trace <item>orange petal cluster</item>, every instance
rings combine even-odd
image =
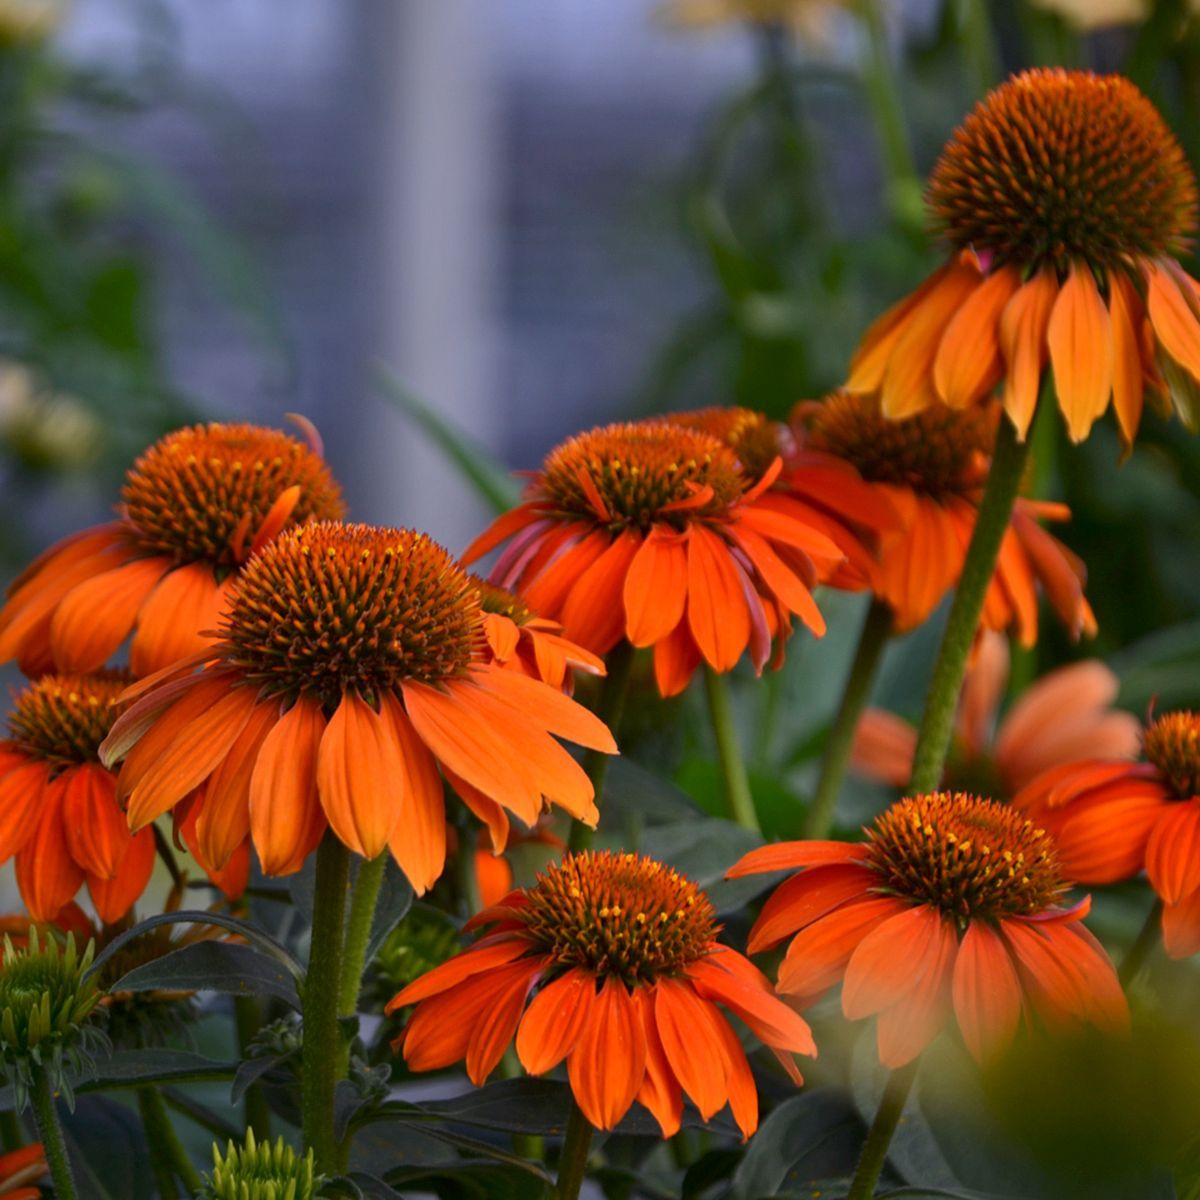
[[[392,999],[386,1011],[417,1005],[399,1039],[407,1064],[414,1070],[435,1069],[463,1059],[472,1082],[483,1083],[512,1041],[525,1071],[538,1076],[565,1061],[571,1088],[583,1113],[596,1129],[613,1129],[637,1100],[653,1114],[666,1138],[680,1129],[684,1094],[707,1120],[727,1104],[746,1138],[758,1127],[757,1091],[742,1045],[718,1005],[732,1013],[779,1056],[797,1082],[801,1081],[790,1055],[817,1053],[807,1023],[774,995],[766,978],[743,956],[719,943],[712,905],[697,887],[672,869],[646,857],[604,852],[569,855],[548,869],[531,888],[515,891],[471,920],[469,928],[489,930],[467,950],[415,981]]]
[[[801,867],[770,896],[750,934],[751,954],[791,939],[779,970],[777,987],[804,1007],[841,982],[843,1012],[850,1020],[876,1016],[879,1057],[883,1065],[894,1068],[914,1060],[943,1028],[955,1022],[973,1056],[986,1062],[1008,1046],[1022,1022],[1035,1016],[1053,1030],[1088,1021],[1107,1029],[1124,1029],[1129,1015],[1116,973],[1100,945],[1081,924],[1088,902],[1064,909],[1058,902],[1064,888],[1049,834],[1006,805],[958,793],[937,793],[903,799],[878,818],[862,843],[820,841],[773,844],[749,853],[728,873],[732,877]]]
[[[1182,959],[1200,951],[1200,714],[1182,710],[1160,716],[1143,729],[1141,759],[1084,758],[1049,768],[1027,784],[1014,798],[1014,804],[1053,832],[1064,872],[1072,879],[1085,884],[1103,884],[1131,878],[1144,871],[1163,904],[1162,935],[1168,955]]]
[[[267,875],[298,871],[328,827],[350,850],[372,859],[388,848],[419,893],[428,889],[443,871],[446,846],[443,777],[490,830],[496,850],[504,847],[511,812],[532,827],[548,802],[593,825],[598,818],[591,782],[556,736],[611,754],[617,749],[605,725],[554,687],[486,660],[479,594],[467,575],[441,547],[413,531],[315,521],[278,536],[245,566],[216,640],[207,650],[138,685],[102,749],[107,762],[123,759],[117,789],[135,831],[190,798],[195,837],[204,859],[220,870],[249,835]]]

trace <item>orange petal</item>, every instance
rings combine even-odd
[[[844,842],[811,840],[776,843],[758,848],[745,854],[725,874],[730,879],[755,874],[861,860],[863,853],[862,845]]]
[[[1046,333],[1059,289],[1054,269],[1045,266],[1017,290],[1005,308],[1000,321],[1000,344],[1005,364],[1004,409],[1023,440],[1026,435],[1035,411],[1040,391],[1041,375],[1047,359]]]
[[[316,764],[327,724],[320,705],[301,698],[280,718],[261,744],[251,778],[248,795],[251,836],[266,875],[282,875],[298,869],[320,838],[325,822],[318,795]]]
[[[44,796],[49,784],[49,764],[35,760],[21,764],[0,776],[0,863],[5,862],[25,846],[37,829],[45,803]]]
[[[109,880],[91,874],[87,876],[88,889],[99,918],[108,925],[124,919],[149,884],[155,861],[155,843],[153,829],[146,828],[133,837],[115,875]]]
[[[841,978],[851,954],[870,930],[903,909],[902,903],[892,898],[871,898],[842,905],[800,931],[792,941],[778,973],[777,990],[800,998],[802,1007]]]
[[[767,540],[748,528],[739,529],[735,528],[731,534],[750,559],[766,586],[776,599],[799,617],[816,637],[824,636],[826,623],[815,602],[810,590],[775,551]]]
[[[400,815],[389,838],[389,847],[395,860],[404,872],[417,895],[423,895],[440,877],[445,863],[446,845],[446,823],[443,784],[434,756],[417,735],[400,702],[394,695],[387,693],[382,698],[382,714],[389,727],[391,739],[398,749],[400,767],[393,784],[399,792]],[[496,674],[509,674],[497,669]]]
[[[1011,1042],[1019,1023],[1021,1011],[1021,989],[1017,974],[1004,942],[991,927],[981,921],[972,921],[962,940],[955,963],[952,987],[954,1009],[966,1045],[978,1062],[985,1062]]]
[[[683,1103],[681,1088],[671,1069],[657,1029],[654,992],[648,989],[638,988],[632,997],[639,1011],[646,1042],[646,1061],[644,1077],[636,1098],[654,1117],[659,1124],[664,1138],[670,1138],[678,1132],[681,1126]]]
[[[751,623],[740,569],[735,563],[727,543],[703,526],[697,525],[692,528],[688,546],[688,625],[700,651],[713,669],[719,672],[729,671],[737,662],[749,642]]]
[[[855,1020],[875,1015],[908,997],[920,983],[926,971],[936,964],[941,950],[944,920],[941,913],[923,904],[908,908],[883,922],[864,937],[849,958],[843,984],[842,1005],[845,1017]]]
[[[1200,889],[1196,889],[1178,903],[1164,906],[1162,921],[1162,935],[1164,948],[1169,958],[1178,959],[1190,957],[1200,951]]]
[[[667,698],[681,693],[686,689],[702,657],[685,618],[668,636],[658,641],[654,647],[654,663],[655,681],[661,696]]]
[[[540,990],[527,1010],[517,1033],[516,1050],[522,1066],[530,1075],[539,1075],[554,1068],[572,1051],[589,1019],[596,996],[596,981],[594,976],[579,969],[572,969]]]
[[[578,578],[571,587],[559,616],[566,637],[600,654],[606,653],[626,635],[626,622],[623,599],[627,574],[639,548],[639,539],[628,531],[618,536],[611,544]]]
[[[614,977],[608,977],[594,1000],[591,1011],[568,1058],[568,1076],[573,1093],[582,1111],[592,1125],[599,1129],[612,1129],[627,1113],[642,1083],[645,1071],[646,1041],[639,1014],[624,984]]]
[[[490,1003],[473,1023],[465,1057],[466,1074],[476,1086],[482,1086],[500,1061],[516,1033],[528,994],[536,978],[519,965],[508,973],[497,973]]]
[[[1146,869],[1151,885],[1166,904],[1177,904],[1200,886],[1200,798],[1169,805],[1155,826],[1146,847]]]
[[[1145,383],[1139,332],[1146,320],[1142,304],[1132,284],[1121,270],[1115,270],[1109,273],[1110,301],[1109,305],[1114,357],[1113,404],[1123,443],[1128,447],[1134,443],[1142,414]]]
[[[835,863],[809,869],[783,882],[768,898],[750,932],[747,947],[748,953],[757,953],[770,948],[849,900],[869,894],[875,881],[870,870],[856,863]]]
[[[75,860],[88,874],[107,880],[112,879],[129,848],[131,837],[126,819],[116,800],[116,778],[100,765],[85,764],[62,773],[64,784],[64,820],[69,848]]]
[[[954,963],[958,948],[957,937],[951,925],[938,915],[934,939],[925,952],[923,969],[916,986],[907,992],[894,1004],[880,1013],[877,1023],[877,1043],[881,1065],[893,1069],[902,1066],[916,1058],[944,1026],[950,1011],[950,994]]]
[[[1144,865],[1146,848],[1153,829],[1164,814],[1166,803],[1159,789],[1152,786],[1124,788],[1125,794],[1100,801],[1085,800],[1066,809],[1054,825],[1053,832],[1060,863],[1065,876],[1075,882],[1100,884],[1116,882],[1136,875]]]
[[[1145,265],[1145,274],[1148,286],[1147,311],[1155,336],[1165,352],[1196,379],[1200,382],[1200,321],[1197,317],[1196,309],[1175,277],[1159,263],[1148,261]]]
[[[419,1003],[442,993],[459,989],[466,980],[514,962],[532,948],[528,938],[509,934],[484,939],[416,979],[392,998],[385,1007],[385,1013],[390,1014],[403,1007]],[[528,966],[532,970],[539,964],[530,958]]]
[[[917,731],[910,723],[897,716],[879,709],[868,709],[860,719],[855,731],[850,760],[852,768],[859,774],[897,788],[906,788],[911,775],[917,737]]]
[[[668,635],[683,619],[688,587],[688,573],[686,539],[668,527],[655,525],[637,551],[626,573],[623,592],[627,639],[636,647],[651,646]]]
[[[177,660],[201,651],[211,645],[211,639],[200,635],[206,631],[215,631],[237,577],[232,575],[218,585],[210,566],[196,561],[168,572],[143,605],[138,617],[138,627],[130,646],[130,664],[135,674],[141,676],[166,668]]]
[[[1078,443],[1087,437],[1093,423],[1107,408],[1112,391],[1114,350],[1110,318],[1090,269],[1075,263],[1054,304],[1047,331],[1047,340],[1059,403],[1072,441]]]
[[[50,627],[50,640],[56,664],[64,672],[87,673],[98,669],[112,656],[133,628],[140,607],[171,565],[166,559],[156,557],[135,560],[117,568],[92,577],[79,584],[66,594],[56,609]]]
[[[533,719],[550,733],[588,748],[611,754],[617,753],[617,745],[608,727],[598,718],[574,700],[538,680],[489,666],[475,668],[471,676],[484,688]]]
[[[998,332],[1001,314],[1020,285],[1020,276],[1013,268],[1005,266],[996,270],[974,289],[951,319],[939,344],[933,368],[935,386],[943,402],[954,408],[965,408],[984,398],[1001,379],[1002,369]]]
[[[669,978],[661,978],[655,986],[655,1013],[657,1027],[670,1068],[686,1095],[692,1099],[704,1120],[708,1120],[725,1105],[728,1093],[724,1064],[709,1053],[696,1053],[697,1046],[710,1046],[720,1038],[720,1029],[723,1019],[711,1002],[701,998],[689,983]]]
[[[385,849],[401,814],[401,801],[395,782],[404,770],[400,752],[388,723],[353,691],[345,692],[321,739],[317,769],[318,792],[322,808],[335,835],[352,851],[372,860]]]
[[[65,786],[60,777],[45,788],[40,819],[33,835],[16,855],[16,879],[21,895],[30,914],[36,921],[52,921],[58,913],[74,896],[84,881],[84,873],[71,855],[67,844],[63,808]]]
[[[509,818],[505,810],[492,799],[443,766],[442,770],[448,783],[454,792],[477,818],[486,825],[490,837],[493,854],[498,855],[506,848],[510,826]]]

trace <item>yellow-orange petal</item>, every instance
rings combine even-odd
[[[589,1019],[596,996],[596,981],[593,975],[573,968],[541,989],[528,1008],[517,1032],[516,1049],[519,1060],[529,1075],[540,1075],[552,1069],[571,1053]]]
[[[628,1111],[641,1085],[645,1073],[646,1041],[639,1014],[623,982],[610,976],[605,981],[595,1000],[574,1047],[568,1056],[568,1078],[575,1098],[590,1123],[598,1129],[611,1130]]]
[[[1026,435],[1034,414],[1040,390],[1041,375],[1048,356],[1046,336],[1051,314],[1058,296],[1058,284],[1053,268],[1043,267],[1016,291],[1005,308],[1000,320],[1000,345],[1005,364],[1004,408],[1022,440]]]
[[[1149,261],[1144,264],[1144,271],[1147,282],[1147,311],[1155,336],[1165,352],[1196,380],[1200,382],[1200,320],[1194,298],[1189,297],[1173,273],[1160,263]]]
[[[949,322],[938,346],[933,368],[935,386],[942,401],[953,408],[965,408],[983,399],[1000,380],[1002,369],[998,330],[1002,313],[1021,283],[1018,271],[1006,265],[996,270],[974,289]]]
[[[1110,318],[1090,269],[1075,263],[1054,304],[1047,331],[1047,340],[1059,403],[1072,441],[1079,442],[1086,438],[1092,425],[1108,406],[1113,386],[1113,342]]]

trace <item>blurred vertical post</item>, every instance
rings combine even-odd
[[[429,3],[371,0],[359,9],[364,48],[376,77],[377,106],[371,140],[378,156],[375,216],[381,260],[376,265],[379,301],[376,353],[416,395],[485,446],[496,446],[502,423],[494,387],[494,286],[498,124],[493,52],[496,41],[494,8],[483,0]],[[365,408],[364,465],[368,519],[420,527],[458,553],[489,517],[470,488],[437,451],[388,402],[375,395]]]

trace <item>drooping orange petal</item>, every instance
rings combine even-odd
[[[278,535],[287,523],[301,498],[302,490],[299,485],[293,485],[280,493],[263,519],[254,535],[247,557],[254,555]]]
[[[1047,329],[1059,290],[1054,268],[1043,267],[1015,292],[1000,318],[1000,345],[1005,364],[1004,408],[1022,440],[1026,436],[1035,411],[1040,389],[1040,379],[1048,354],[1046,339]]]
[[[67,843],[63,807],[65,788],[60,776],[44,789],[40,819],[32,836],[16,854],[16,880],[23,900],[31,916],[38,921],[52,921],[58,913],[74,896],[84,881],[84,872],[71,855]]]
[[[1164,949],[1170,958],[1179,959],[1190,957],[1200,951],[1200,889],[1196,889],[1177,903],[1164,906],[1162,920],[1162,936]]]
[[[626,574],[623,592],[627,639],[636,647],[650,646],[667,636],[683,619],[688,587],[688,573],[686,539],[667,526],[655,525],[637,551]]]
[[[1166,904],[1176,904],[1200,886],[1200,799],[1193,798],[1169,806],[1157,822],[1146,845],[1146,869],[1151,885]]]
[[[1148,261],[1143,265],[1147,284],[1147,311],[1155,336],[1165,352],[1195,379],[1200,382],[1200,324],[1194,304],[1189,299],[1172,273],[1156,262]]]
[[[788,1005],[778,999],[767,983],[752,983],[753,976],[729,968],[740,955],[734,950],[723,948],[690,965],[686,972],[702,997],[722,1004],[740,1018],[763,1043],[774,1048],[811,1056],[816,1056],[816,1048],[809,1025]]]
[[[566,637],[600,654],[606,653],[626,635],[626,622],[623,599],[628,571],[640,547],[640,539],[627,530],[619,535],[598,559],[589,565],[570,589],[559,616]]]
[[[401,815],[401,802],[397,782],[403,770],[399,750],[387,721],[353,691],[345,692],[322,737],[318,756],[317,777],[319,800],[334,834],[351,850],[370,860],[384,851]]]
[[[723,1062],[709,1054],[695,1052],[698,1046],[711,1046],[720,1036],[721,1016],[711,1002],[701,998],[689,983],[665,977],[655,984],[655,1013],[657,1027],[670,1068],[687,1096],[694,1102],[704,1120],[708,1120],[725,1105],[729,1093]]]
[[[862,860],[863,846],[849,842],[812,840],[775,843],[757,848],[742,856],[726,873],[726,878],[731,879],[748,875]]]
[[[1134,443],[1142,414],[1145,384],[1139,331],[1146,320],[1143,306],[1132,284],[1121,270],[1109,272],[1110,310],[1114,358],[1113,404],[1123,443],[1128,447]]]
[[[85,580],[66,594],[55,610],[50,628],[50,641],[56,664],[62,672],[87,673],[100,668],[115,652],[132,629],[143,602],[170,567],[170,561],[160,557],[138,559]]]
[[[417,735],[400,702],[392,693],[385,693],[381,701],[382,715],[389,726],[391,739],[399,751],[400,772],[391,783],[400,793],[400,815],[389,838],[389,847],[395,860],[404,872],[417,895],[423,895],[440,877],[445,863],[446,845],[446,823],[443,784],[434,756]],[[497,669],[497,675],[509,674]]]
[[[0,776],[0,863],[4,863],[23,848],[37,829],[45,803],[44,796],[49,784],[49,764],[34,760],[19,765]]]
[[[646,1041],[646,1061],[644,1078],[636,1098],[654,1117],[659,1124],[664,1138],[670,1138],[678,1132],[681,1125],[683,1105],[682,1090],[672,1071],[658,1032],[655,1014],[655,998],[653,989],[638,988],[632,996],[639,1013]]]
[[[533,718],[550,733],[588,748],[612,754],[617,752],[617,745],[610,730],[599,718],[560,691],[532,678],[487,666],[474,668],[471,675],[484,689],[498,695],[506,702]]]
[[[257,699],[254,688],[227,685],[209,709],[197,713],[181,727],[162,752],[141,775],[128,800],[128,816],[131,829],[138,830],[169,809],[211,774],[225,757],[245,726]],[[161,719],[168,723],[180,708],[200,691],[199,686]]]
[[[324,815],[318,798],[317,764],[326,722],[320,705],[301,698],[280,718],[261,744],[250,780],[248,798],[251,836],[266,875],[280,875],[298,869],[307,853],[316,846],[324,827]]]
[[[1008,1045],[1016,1031],[1021,1015],[1021,991],[1019,979],[1003,940],[990,926],[980,921],[972,921],[962,939],[954,967],[952,994],[956,1017],[966,1045],[978,1062],[985,1063],[996,1053]]]
[[[697,646],[709,664],[718,673],[733,669],[750,639],[751,622],[739,572],[727,543],[703,526],[697,525],[692,528],[688,546],[688,624]]]
[[[1082,801],[1066,809],[1052,827],[1060,863],[1065,876],[1076,882],[1094,884],[1110,883],[1132,877],[1143,868],[1149,838],[1167,806],[1159,790],[1145,785],[1139,788],[1129,785],[1123,794],[1111,799]]]
[[[766,540],[749,528],[739,529],[735,528],[731,535],[748,556],[770,591],[783,604],[800,618],[816,637],[824,636],[826,624],[808,587],[785,563]]]
[[[114,876],[110,880],[88,873],[87,878],[88,890],[98,915],[103,922],[111,924],[124,918],[144,892],[149,883],[155,860],[155,843],[153,830],[148,828],[134,836]]]
[[[935,386],[942,401],[951,407],[963,409],[983,399],[1001,379],[1002,365],[998,335],[1001,314],[1021,283],[1019,274],[1014,268],[1006,266],[996,270],[974,289],[949,322],[938,346],[933,368]]]
[[[528,1008],[517,1032],[516,1049],[519,1060],[529,1075],[540,1075],[558,1065],[574,1048],[591,1013],[596,994],[596,981],[593,975],[573,968],[541,989]]]
[[[872,872],[859,864],[842,862],[813,867],[784,881],[768,898],[750,932],[747,947],[748,953],[757,953],[770,948],[849,900],[868,894],[875,882]]]
[[[106,880],[113,878],[130,845],[131,837],[126,819],[116,800],[116,780],[112,774],[97,764],[84,764],[63,773],[64,787],[64,820],[69,848],[76,862],[89,874]]]
[[[135,675],[147,675],[167,667],[177,660],[203,650],[211,643],[211,639],[201,636],[202,632],[215,630],[237,578],[233,575],[218,584],[209,565],[196,562],[169,571],[143,605],[138,617],[138,626],[130,647],[130,663]]]
[[[448,783],[454,792],[475,816],[487,826],[494,855],[500,855],[507,845],[510,824],[507,812],[494,800],[462,779],[443,765],[442,770]]]
[[[685,690],[703,658],[691,633],[688,623],[685,619],[680,621],[672,632],[657,642],[654,647],[654,665],[655,679],[660,695],[665,698],[679,694]]]
[[[1067,280],[1062,286],[1052,311],[1047,331],[1047,340],[1059,403],[1072,441],[1079,442],[1086,438],[1094,422],[1106,410],[1113,388],[1113,342],[1110,318],[1090,269],[1085,265],[1073,264]]]
[[[524,580],[533,580],[520,588],[521,593],[530,608],[542,615],[561,622],[563,610],[572,590],[587,571],[610,547],[612,540],[607,530],[594,530],[572,545],[551,562],[536,578],[532,578],[533,564],[523,575]],[[602,647],[591,640],[588,631],[576,631],[568,636],[596,653],[606,653],[610,647]]]
[[[937,964],[941,952],[944,920],[940,912],[926,905],[915,905],[889,918],[864,936],[849,958],[843,983],[842,1006],[846,1017],[853,1021],[874,1015],[908,997],[920,983],[925,973]]]
[[[489,972],[513,962],[531,949],[528,938],[509,934],[485,939],[422,975],[395,995],[385,1007],[385,1013],[390,1014],[400,1008],[427,1000],[431,997],[459,988],[466,980],[482,973]]]
[[[583,1113],[595,1128],[611,1130],[626,1114],[641,1086],[645,1071],[646,1041],[640,1016],[624,984],[619,979],[608,977],[596,997],[574,1047],[568,1056],[568,1076],[573,1093]]]
[[[915,986],[879,1014],[877,1022],[877,1044],[881,1064],[893,1070],[916,1058],[946,1024],[951,1004],[951,984],[958,947],[957,936],[950,923],[942,919],[939,913],[932,941],[924,952],[924,967]]]
[[[878,709],[868,709],[860,719],[855,731],[850,761],[852,767],[857,773],[897,788],[905,788],[911,776],[917,737],[917,731],[910,723],[891,713]]]
[[[744,1050],[735,1032],[726,1021],[718,1017],[715,1023],[718,1036],[714,1049],[722,1056],[727,1087],[729,1108],[743,1136],[743,1141],[748,1140],[756,1131],[758,1124],[758,1101],[757,1088]]]
[[[472,542],[460,557],[460,561],[465,567],[494,549],[513,535],[538,519],[540,514],[534,506],[527,504],[522,504],[496,518],[489,527]]]
[[[467,1077],[477,1086],[482,1086],[500,1061],[517,1031],[526,999],[535,979],[520,963],[507,973],[497,972],[491,1002],[474,1023],[468,1043],[465,1059]]]

